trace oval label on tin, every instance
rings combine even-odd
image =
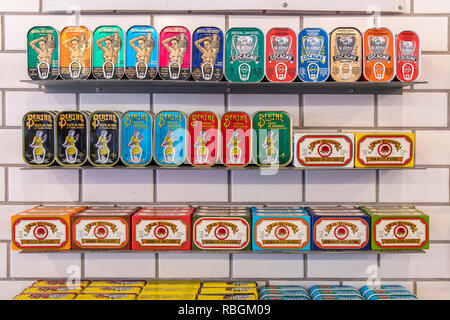
[[[419,77],[421,64],[420,60],[421,56],[421,49],[419,37],[415,32],[411,31],[404,31],[397,35],[396,40],[396,72],[397,78],[401,81],[415,81]]]
[[[251,118],[246,112],[227,112],[222,116],[221,121],[220,128],[222,140],[221,146],[222,150],[221,155],[221,159],[224,165],[231,166],[245,166],[250,162],[251,130]]]
[[[87,160],[87,143],[88,129],[87,118],[84,113],[77,111],[64,111],[59,113],[56,118],[56,159],[59,164],[65,166],[78,166],[84,164]]]
[[[59,66],[59,36],[57,31],[51,27],[33,27],[28,31],[27,38],[27,50],[28,74],[32,80],[50,80],[58,78]]]
[[[181,112],[175,111],[162,111],[156,116],[155,123],[155,161],[162,166],[178,166],[184,163],[186,155],[186,118]]]
[[[60,38],[60,76],[64,79],[86,79],[91,73],[91,32],[86,27],[80,26],[71,26],[63,29]]]
[[[155,78],[157,74],[158,60],[158,40],[159,40],[157,31],[152,26],[131,26],[126,33],[126,48],[125,71],[126,77],[133,80],[142,79],[150,80]]]
[[[329,218],[320,218],[314,223],[313,232],[313,238],[314,242],[319,248],[326,249],[357,249],[364,248],[369,241],[369,225],[363,218],[335,218],[331,217]]]
[[[115,26],[101,26],[96,28],[93,35],[93,74],[96,79],[118,79],[122,78],[124,74],[125,58],[125,39],[123,30],[119,27]]]
[[[264,56],[264,34],[260,29],[254,28],[232,28],[226,32],[225,47],[225,75],[228,81],[233,82],[257,82],[263,79],[265,71],[264,65],[265,61]]]
[[[214,217],[210,218],[206,217],[201,217],[194,223],[193,230],[193,241],[196,246],[201,249],[242,249],[249,243],[250,233],[250,228],[248,222],[242,218],[220,218]]]
[[[223,63],[224,41],[223,33],[219,28],[213,27],[200,27],[194,31],[193,36],[192,71],[192,75],[195,80],[206,81],[217,81],[221,79],[223,75]]]
[[[144,166],[150,163],[152,156],[153,123],[153,117],[150,112],[142,111],[128,111],[123,114],[121,122],[122,128],[121,159],[124,164],[131,166]]]
[[[330,74],[333,80],[340,82],[353,82],[360,79],[362,72],[362,39],[361,34],[358,29],[349,27],[347,28],[338,28],[333,30],[330,35]]]
[[[299,34],[298,40],[299,52],[298,73],[301,80],[307,82],[322,82],[328,79],[330,69],[329,58],[329,37],[325,30],[318,28],[304,28]]]
[[[188,161],[195,166],[210,166],[216,164],[218,157],[218,138],[219,140],[218,131],[219,124],[218,117],[212,112],[206,112],[198,111],[190,114],[188,118]]]
[[[297,41],[295,32],[288,28],[273,28],[266,34],[266,76],[270,81],[279,82],[287,82],[292,81],[296,78],[297,72]]]
[[[117,163],[119,159],[120,131],[120,121],[118,116],[115,112],[107,111],[99,111],[91,113],[89,120],[89,161],[95,166],[111,166]]]
[[[386,28],[370,28],[364,34],[364,61],[363,65],[364,77],[369,81],[391,81],[395,74],[395,58],[394,53],[395,47],[394,38],[392,32]]]
[[[33,166],[47,166],[53,163],[55,159],[54,146],[54,117],[52,113],[43,111],[43,112],[36,111],[38,112],[29,112],[24,116],[22,125],[23,135],[23,158],[26,163]]]
[[[282,217],[278,218],[263,218],[257,221],[254,225],[254,231],[253,235],[255,244],[262,249],[302,249],[308,245],[310,236],[309,233],[309,225],[307,220],[300,218],[287,218]]]
[[[160,34],[160,44],[159,67],[159,73],[162,79],[167,80],[185,80],[190,76],[191,56],[191,38],[189,30],[187,28],[179,26],[168,26],[163,29]]]

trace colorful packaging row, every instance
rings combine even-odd
[[[138,207],[86,206],[75,207],[37,206],[11,216],[11,242],[13,250],[122,249],[145,250],[341,250],[384,250],[429,249],[429,216],[411,206],[313,206],[309,207],[291,206],[238,207],[202,206],[194,208],[189,206],[171,207],[158,206],[142,208]]]
[[[125,33],[119,26],[100,26],[92,33],[84,26],[70,26],[63,29],[60,34],[56,29],[46,26],[38,26],[30,29],[27,36],[28,74],[32,80],[55,79],[59,76],[63,79],[87,79],[91,74],[97,79],[119,79],[125,76],[129,79],[154,80],[158,73],[163,80],[185,80],[191,77],[199,81],[219,81],[224,76],[229,82],[259,82],[266,76],[269,81],[280,82],[290,82],[297,78],[306,82],[323,82],[329,78],[341,82],[354,82],[362,77],[369,81],[391,81],[396,76],[399,81],[414,81],[419,77],[421,64],[420,39],[414,31],[402,31],[396,36],[387,28],[370,28],[363,33],[352,27],[338,27],[329,34],[322,28],[305,28],[298,35],[290,28],[273,28],[265,34],[259,29],[250,27],[229,29],[225,35],[218,27],[201,27],[196,29],[191,37],[189,30],[181,26],[167,26],[159,34],[152,26],[133,26]]]
[[[293,164],[297,167],[414,167],[415,139],[414,133],[312,133],[293,133],[291,116],[284,111],[258,111],[251,117],[245,112],[227,112],[220,118],[212,112],[200,111],[193,112],[186,117],[181,111],[161,111],[155,116],[149,111],[128,111],[124,113],[113,111],[97,111],[93,112],[73,111],[54,112],[50,111],[30,111],[24,115],[22,123],[23,131],[23,156],[25,163],[31,166],[51,166],[54,162],[67,167],[80,166],[88,162],[95,166],[104,167],[111,167],[121,162],[128,166],[140,167],[149,165],[153,159],[157,165],[168,167],[180,166],[187,161],[190,165],[204,167],[220,163],[232,167],[242,167],[254,162],[257,166],[287,166],[294,159]]]

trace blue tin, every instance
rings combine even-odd
[[[305,82],[322,82],[327,80],[330,73],[329,50],[329,37],[326,31],[320,28],[305,28],[299,33],[298,42],[299,53],[298,64],[298,74],[300,79]]]
[[[320,295],[316,297],[311,300],[364,300],[363,297],[362,297],[358,295]]]
[[[370,285],[372,286],[364,285],[360,290],[361,295],[365,296],[364,295],[366,292],[374,290],[407,290],[407,288],[401,285]]]
[[[413,295],[374,295],[370,297],[366,300],[417,300],[417,297]]]
[[[122,135],[121,152],[121,159],[124,164],[128,166],[146,166],[151,162],[152,158],[153,122],[153,114],[146,111],[127,111],[122,115],[121,124]]]
[[[150,80],[156,77],[158,69],[158,33],[152,26],[131,26],[126,33],[126,48],[125,71],[127,77],[132,80],[141,79]]]
[[[408,290],[398,290],[379,289],[375,289],[377,290],[372,290],[365,292],[366,293],[362,296],[367,300],[371,298],[370,297],[377,295],[412,295],[412,293]]]
[[[311,287],[310,286],[309,293],[311,296],[314,292],[322,290],[355,290],[357,295],[359,293],[356,288],[352,287],[354,286],[344,285],[315,285]]]
[[[309,295],[306,293],[298,291],[282,290],[266,290],[260,293],[259,292],[259,297],[262,298],[266,296],[280,295],[281,296],[304,296],[309,298]]]
[[[290,291],[297,292],[305,294],[309,296],[308,291],[303,287],[299,285],[278,285],[280,286],[274,285],[271,285],[267,286],[263,286],[258,289],[259,294],[261,294],[266,291]]]
[[[224,38],[223,33],[219,28],[213,27],[199,27],[194,31],[192,41],[192,66],[191,73],[194,79],[200,81],[219,81],[223,75],[223,68],[224,64],[223,60],[224,52]]]
[[[323,289],[321,290],[316,290],[310,295],[312,300],[319,296],[328,295],[350,296],[351,296],[355,295],[360,296],[359,291],[355,289],[343,290],[342,289],[328,290]]]
[[[305,296],[291,296],[273,295],[269,295],[271,296],[266,296],[262,298],[259,299],[261,300],[310,300],[310,298]]]
[[[156,163],[162,166],[172,167],[179,166],[184,163],[186,156],[186,117],[182,112],[176,111],[163,111],[158,113],[155,119],[155,151],[154,156]]]

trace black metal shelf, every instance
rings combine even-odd
[[[222,94],[370,94],[401,95],[404,87],[408,87],[418,84],[424,84],[428,82],[402,82],[398,81],[386,82],[369,82],[365,81],[349,82],[341,82],[329,81],[317,83],[312,83],[297,81],[286,83],[277,83],[265,81],[254,83],[233,83],[224,81],[212,82],[204,82],[191,80],[185,81],[153,80],[148,81],[144,80],[129,80],[125,79],[117,80],[97,80],[93,79],[79,80],[67,80],[57,79],[55,80],[22,80],[22,82],[29,83],[42,86],[44,91],[48,93],[170,93],[174,94],[199,93]]]

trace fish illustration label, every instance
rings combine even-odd
[[[218,117],[212,112],[197,111],[190,114],[188,118],[188,140],[188,149],[187,156],[190,163],[195,166],[209,166],[213,165],[217,162],[219,149],[218,150],[219,132],[218,133],[219,122]]]
[[[162,79],[167,80],[185,80],[190,76],[191,56],[191,38],[189,30],[187,28],[179,26],[168,26],[163,29],[160,34],[159,55],[159,73]]]
[[[119,27],[115,26],[100,26],[94,30],[93,36],[93,74],[96,79],[118,79],[122,78],[125,72],[125,38],[123,30]]]
[[[298,39],[299,54],[298,69],[298,73],[301,80],[307,82],[322,82],[328,79],[330,71],[329,54],[329,37],[326,31],[320,28],[305,28],[300,33]]]
[[[150,112],[144,111],[127,111],[122,115],[121,124],[122,139],[121,148],[121,159],[123,163],[129,166],[144,166],[150,163],[152,159],[153,123],[153,116]]]
[[[195,30],[193,34],[192,65],[192,75],[195,80],[204,81],[217,81],[221,79],[223,75],[223,70],[224,64],[223,60],[224,52],[224,37],[223,33],[219,28],[213,27],[200,27]]]
[[[396,73],[398,80],[406,82],[411,81],[415,81],[420,76],[421,66],[421,48],[419,36],[415,32],[411,31],[403,31],[396,36]]]
[[[231,28],[226,32],[225,47],[225,75],[228,81],[233,82],[258,82],[263,79],[265,72],[264,39],[264,34],[260,29],[254,28]]]
[[[360,32],[358,29],[350,27],[344,28],[335,28],[330,34],[330,74],[332,79],[339,82],[354,82],[360,79],[362,72],[362,37]]]
[[[221,146],[222,150],[221,155],[222,164],[229,166],[245,166],[250,162],[251,154],[250,147],[251,149],[251,118],[246,112],[227,112],[222,116],[221,121],[220,128],[222,140]]]
[[[60,74],[61,78],[66,80],[70,79],[71,80],[86,79],[91,73],[92,64],[91,63],[91,32],[86,27],[80,26],[70,26],[63,29],[60,36]]]
[[[24,162],[31,166],[49,166],[54,162],[55,158],[54,131],[55,122],[54,113],[43,111],[33,111],[25,114],[22,121],[22,131],[23,135],[22,140],[22,150]]]
[[[55,129],[56,139],[56,161],[63,166],[79,166],[84,164],[87,160],[87,154],[88,120],[86,113],[77,111],[62,111],[56,117]]]
[[[329,218],[320,218],[314,223],[313,230],[313,240],[315,245],[322,249],[360,249],[365,247],[370,241],[369,232],[370,228],[368,223],[365,219],[356,217],[352,218],[337,218],[331,217]]]
[[[158,59],[159,39],[157,31],[152,26],[131,26],[126,33],[126,50],[125,69],[125,73],[128,79],[135,80],[140,79],[151,80],[156,77],[158,69]]]
[[[266,76],[268,80],[276,82],[289,82],[295,80],[297,73],[297,44],[296,35],[294,31],[288,28],[273,28],[266,34]]]
[[[27,49],[28,75],[33,80],[52,80],[57,78],[59,73],[59,35],[55,28],[44,26],[42,27],[34,27],[29,30],[27,34]]]
[[[386,28],[374,28],[366,30],[364,34],[363,43],[364,41],[364,58],[363,67],[364,77],[369,81],[391,81],[395,75],[395,68],[396,64],[395,59],[395,41],[392,32]]]
[[[120,118],[118,113],[110,111],[97,111],[92,113],[91,114],[89,120],[89,139],[88,158],[90,163],[95,166],[112,166],[118,162],[120,155]]]
[[[155,149],[154,156],[157,163],[162,166],[178,166],[184,163],[186,156],[186,117],[182,112],[176,111],[162,111],[155,117]]]

